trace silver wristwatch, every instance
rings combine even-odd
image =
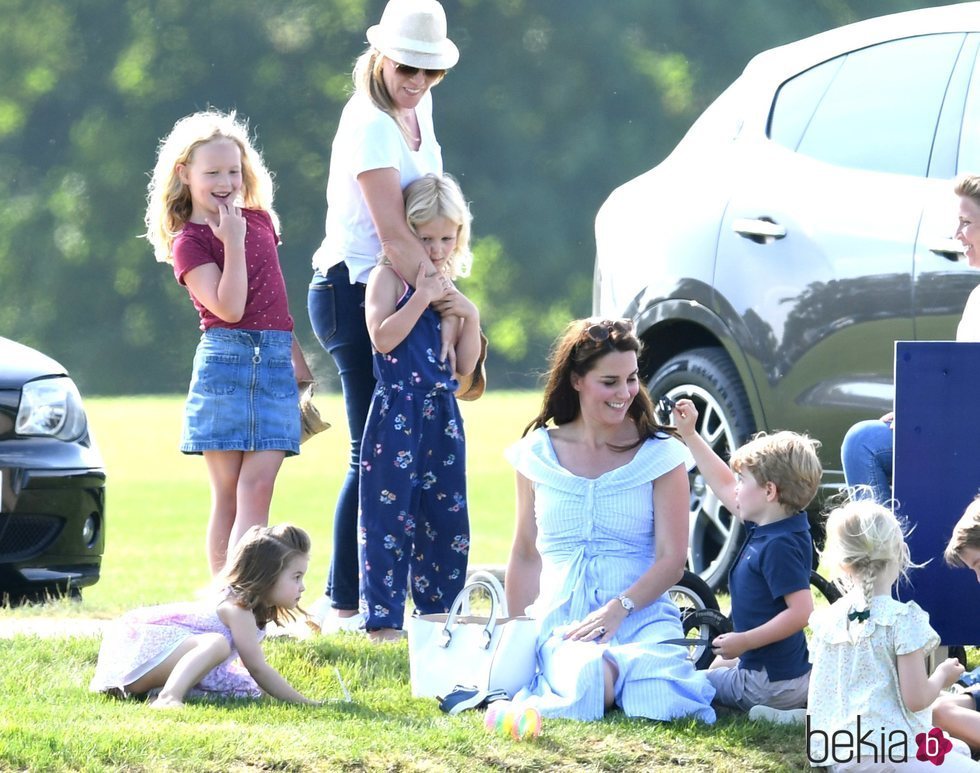
[[[617,597],[619,601],[622,606],[626,611],[628,616],[632,614],[635,608],[635,604],[632,599],[625,595],[626,594],[622,594]]]

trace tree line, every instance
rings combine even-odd
[[[158,141],[182,115],[210,106],[247,116],[275,178],[283,238],[280,254],[298,334],[319,376],[330,384],[336,373],[312,335],[305,308],[311,256],[322,238],[330,143],[349,92],[351,63],[365,46],[365,29],[380,18],[384,0],[128,0],[0,0],[0,73],[0,334],[40,348],[66,365],[87,394],[174,393],[185,389],[197,336],[196,314],[168,266],[156,263],[141,233],[146,184]],[[889,0],[697,0],[445,0],[450,36],[461,49],[460,63],[434,91],[436,129],[447,170],[458,178],[474,212],[475,271],[462,287],[477,303],[492,347],[488,366],[490,387],[531,387],[555,335],[569,319],[590,313],[594,214],[614,187],[654,166],[670,151],[693,121],[759,51],[862,18],[936,3]]]

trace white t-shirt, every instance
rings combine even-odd
[[[971,293],[967,301],[960,321],[957,328],[956,335],[956,341],[975,342],[980,342],[980,286],[977,286]]]
[[[395,120],[375,106],[367,95],[357,91],[344,108],[332,146],[326,194],[327,202],[325,238],[313,257],[313,267],[324,273],[332,266],[342,261],[347,263],[352,282],[365,282],[370,271],[376,264],[381,247],[377,232],[357,179],[360,173],[374,169],[393,168],[399,171],[402,190],[413,181],[429,173],[442,173],[442,152],[434,134],[431,93],[426,93],[416,108],[421,138],[419,150],[411,150]]]

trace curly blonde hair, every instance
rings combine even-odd
[[[157,261],[173,263],[172,248],[173,242],[191,216],[192,204],[189,189],[180,179],[178,166],[190,163],[197,148],[216,139],[233,141],[241,151],[242,174],[241,200],[235,203],[246,208],[263,210],[269,213],[278,234],[279,220],[273,208],[274,188],[272,176],[250,138],[247,121],[239,120],[235,111],[225,113],[212,108],[183,117],[177,121],[170,133],[159,143],[156,163],[149,182],[145,218],[146,231],[143,235],[153,246]]]
[[[907,530],[904,523],[889,509],[869,499],[850,500],[831,511],[826,522],[826,540],[822,556],[837,584],[846,591],[856,588],[864,598],[865,608],[870,607],[875,581],[890,565],[898,569],[899,577],[907,581],[909,570],[923,565],[913,563],[906,542]]]
[[[297,556],[310,554],[311,542],[307,532],[288,523],[270,527],[252,526],[247,530],[235,547],[229,561],[220,576],[219,583],[228,589],[232,600],[238,605],[253,612],[258,626],[263,629],[269,621],[277,624],[296,618],[293,610],[266,604],[266,597],[290,561]]]

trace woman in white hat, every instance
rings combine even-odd
[[[443,174],[442,150],[433,132],[431,89],[459,59],[458,49],[447,36],[446,14],[437,0],[389,0],[379,23],[366,30],[369,47],[357,60],[353,74],[355,92],[343,110],[332,147],[327,189],[326,234],[313,259],[314,274],[307,299],[312,327],[324,349],[332,356],[340,374],[351,440],[350,467],[339,495],[334,518],[334,547],[326,595],[313,606],[312,617],[322,630],[356,630],[364,625],[359,611],[357,525],[360,441],[375,384],[372,366],[372,348],[365,322],[364,303],[366,278],[382,252],[403,277],[416,277],[421,263],[428,262],[430,272],[435,272],[422,245],[406,223],[402,192],[408,184],[429,173]]]

